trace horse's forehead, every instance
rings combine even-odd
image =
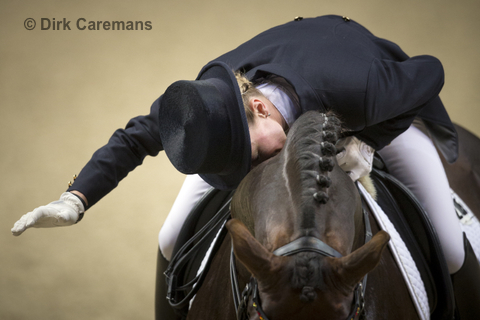
[[[283,168],[284,164],[279,157],[275,157],[262,167],[260,167],[247,176],[245,186],[238,197],[253,210],[248,213],[256,220],[265,220],[272,224],[283,224],[287,228],[291,228],[292,224],[285,224],[288,220],[287,217],[300,217],[303,213],[301,204],[306,201],[314,203],[315,215],[329,215],[336,211],[341,211],[347,213],[353,213],[359,200],[358,193],[355,186],[342,169],[337,166],[330,173],[332,184],[327,191],[330,200],[325,204],[315,203],[314,197],[307,192],[302,192],[301,187],[296,188],[292,186],[289,180],[293,180]],[[314,175],[310,179],[315,180]]]

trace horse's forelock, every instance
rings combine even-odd
[[[300,301],[307,302],[315,300],[317,296],[316,290],[323,288],[324,284],[322,269],[324,264],[324,260],[319,254],[308,252],[303,252],[295,255],[295,260],[292,278],[292,288],[301,289],[300,297]]]

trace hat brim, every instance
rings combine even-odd
[[[234,93],[236,106],[232,106],[227,108],[230,115],[229,119],[240,119],[240,121],[231,121],[232,131],[232,144],[232,148],[238,148],[241,150],[232,150],[232,154],[241,155],[241,161],[233,171],[223,174],[199,174],[202,179],[217,189],[226,190],[231,190],[236,188],[243,178],[247,175],[250,170],[251,164],[251,144],[248,123],[244,108],[240,89],[233,71],[227,64],[219,61],[215,61],[206,65],[201,71],[196,80],[205,80],[214,78],[221,79],[229,86],[230,90]]]

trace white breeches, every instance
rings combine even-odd
[[[463,234],[455,211],[448,181],[439,156],[431,139],[420,130],[412,125],[408,130],[399,136],[379,152],[386,164],[390,173],[411,190],[424,207],[436,230],[445,255],[449,271],[452,274],[460,269],[464,261],[464,255]]]
[[[423,205],[437,231],[447,262],[450,273],[456,272],[462,265],[464,260],[463,235],[455,211],[447,178],[437,151],[429,137],[412,125],[408,130],[399,136],[379,152],[386,164],[390,172],[394,176],[409,188]],[[196,203],[211,187],[197,175],[188,175],[159,234],[159,241],[160,249],[166,259],[170,260],[175,243],[184,221]]]
[[[211,187],[208,183],[201,179],[199,175],[194,174],[187,176],[175,201],[159,233],[159,244],[160,250],[165,258],[170,261],[175,244],[184,222],[195,205],[201,198]]]

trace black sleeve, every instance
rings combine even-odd
[[[116,130],[106,145],[97,150],[89,161],[84,167],[71,187],[67,191],[76,190],[84,194],[88,201],[88,207],[92,206],[117,186],[120,181],[131,171],[141,164],[146,156],[156,156],[163,148],[160,138],[158,127],[158,114],[161,97],[152,104],[149,115],[136,117],[130,120],[124,129],[120,129]]]

